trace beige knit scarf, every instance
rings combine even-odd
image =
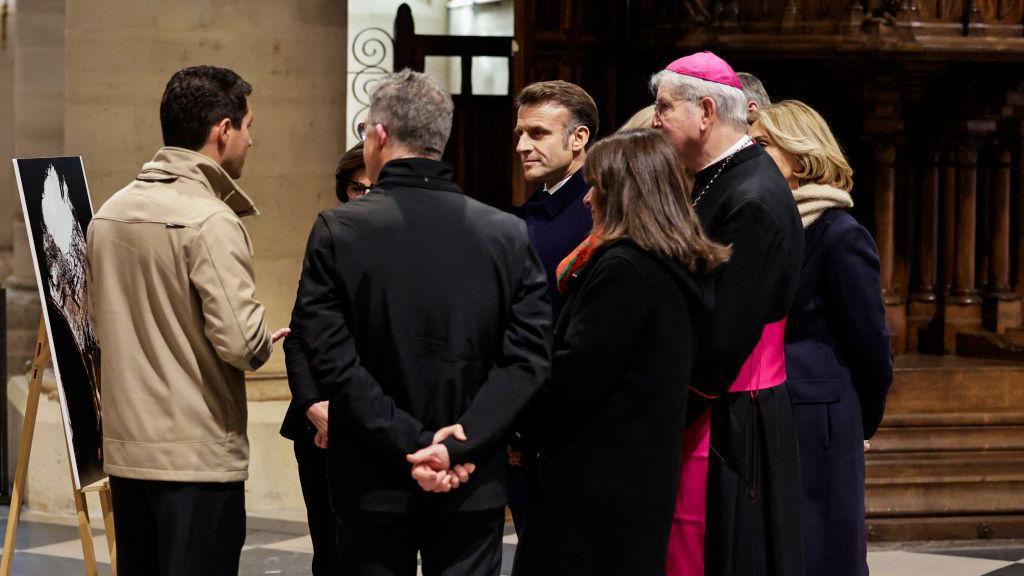
[[[827,210],[835,208],[849,208],[854,205],[851,195],[847,192],[830,186],[818,184],[806,184],[792,191],[796,202],[803,225],[805,229],[821,217]]]

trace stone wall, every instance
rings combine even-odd
[[[165,84],[176,70],[190,65],[209,64],[232,68],[253,84],[254,140],[240,184],[253,198],[263,215],[245,220],[254,244],[258,298],[266,304],[272,329],[288,324],[307,234],[317,213],[335,203],[333,171],[344,148],[347,2],[334,0],[180,0],[171,4],[156,0],[34,0],[20,3],[10,22],[12,50],[0,48],[0,163],[9,163],[10,156],[82,155],[95,209],[133,178],[160,146],[159,103]],[[270,362],[249,380],[249,432],[252,454],[246,506],[251,515],[301,520],[304,513],[291,444],[276,433],[289,398],[282,355],[278,347]],[[25,398],[24,364],[29,358],[39,316],[36,288],[11,170],[0,166],[0,272],[5,260],[13,260],[7,282],[12,361],[8,398],[11,455],[15,461]],[[43,395],[26,500],[31,510],[59,514],[72,511],[64,442],[54,395]],[[13,245],[13,257],[3,258],[3,251]]]
[[[287,325],[308,232],[317,212],[334,204],[333,171],[344,145],[346,3],[329,0],[178,0],[172,6],[161,0],[127,0],[97,3],[91,0],[68,0],[66,117],[64,132],[66,153],[84,156],[93,202],[96,207],[130,181],[161,144],[158,111],[163,88],[174,71],[190,65],[211,64],[234,69],[255,87],[251,100],[255,117],[254,142],[240,183],[264,214],[246,220],[256,255],[257,295],[268,307],[270,325],[275,328]],[[277,353],[263,370],[282,372],[283,356]]]

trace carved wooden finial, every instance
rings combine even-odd
[[[401,33],[405,33],[411,35],[415,34],[415,25],[411,8],[407,3],[402,3],[398,8],[395,21],[395,32],[397,37]]]
[[[3,0],[2,7],[0,7],[0,48],[5,48],[7,39],[7,24],[9,13],[9,9],[8,0]]]
[[[394,41],[393,70],[398,71],[407,67],[415,69],[415,24],[410,6],[406,3],[402,3],[397,10],[394,27]]]

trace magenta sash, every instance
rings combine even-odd
[[[711,412],[708,408],[684,433],[680,478],[666,561],[666,576],[704,576],[707,484],[709,456]],[[760,340],[742,367],[736,379],[729,387],[729,393],[747,392],[755,396],[759,390],[781,385],[786,379],[784,340],[786,319],[764,326]]]

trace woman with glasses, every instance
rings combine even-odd
[[[335,173],[336,185],[336,194],[339,200],[343,203],[362,197],[370,191],[372,185],[366,173],[363,157],[363,143],[359,142],[342,156]]]
[[[281,435],[294,442],[294,449],[313,547],[312,574],[316,576],[337,574],[339,569],[335,530],[335,520],[328,497],[327,466],[327,445],[328,401],[321,398],[311,373],[301,340],[301,334],[293,331],[284,345],[289,385],[293,396],[280,431]],[[335,174],[335,193],[340,202],[345,203],[366,195],[371,187],[363,160],[363,144],[359,143],[340,157]]]

